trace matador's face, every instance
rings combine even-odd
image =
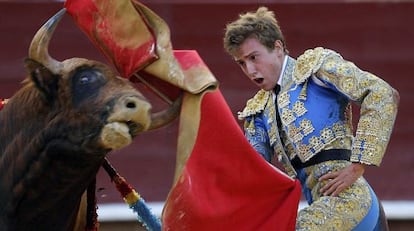
[[[283,48],[283,44],[278,39],[275,43],[275,49],[270,50],[262,44],[254,37],[250,37],[245,40],[240,46],[236,53],[235,52],[234,58],[248,78],[256,85],[260,88],[264,90],[272,90],[277,83],[281,72],[285,55]]]

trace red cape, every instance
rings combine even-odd
[[[296,216],[300,197],[300,185],[298,181],[293,180],[269,164],[251,147],[218,89],[187,96],[183,105],[188,107],[200,117],[195,117],[190,113],[181,115],[182,129],[178,135],[185,153],[178,150],[177,156],[186,158],[179,159],[176,174],[176,181],[168,196],[162,218],[163,230],[181,231],[224,230],[252,231],[269,230],[280,230],[287,231],[295,229]],[[65,6],[79,27],[116,67],[124,77],[129,77],[156,60],[163,61],[154,49],[156,42],[153,27],[163,25],[150,10],[143,12],[144,6],[136,0],[119,0],[115,1],[95,0],[66,0]],[[179,87],[186,87],[188,83],[195,85],[197,89],[206,90],[197,86],[212,74],[195,52],[176,52],[175,56],[181,66],[185,78]],[[166,95],[178,89],[168,85],[166,87],[155,84]],[[199,97],[194,101],[201,102],[196,108],[190,103],[194,97]],[[148,17],[152,17],[153,26],[149,24]],[[191,135],[183,139],[189,130]],[[135,25],[134,30],[128,29],[131,25]],[[167,79],[154,76],[160,78],[161,82]]]
[[[252,147],[247,141],[221,94],[219,90],[204,94],[201,105],[200,112],[201,117],[196,142],[189,158],[183,170],[176,183],[170,192],[163,213],[163,230],[197,231],[208,230],[236,230],[240,231],[281,230],[286,231],[295,229],[296,216],[301,193],[300,182],[293,180],[266,162]]]

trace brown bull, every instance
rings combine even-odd
[[[29,75],[23,86],[8,102],[0,112],[0,230],[73,230],[82,195],[95,177],[108,152],[128,145],[139,132],[159,127],[171,121],[176,116],[178,105],[175,104],[166,110],[152,115],[150,114],[151,106],[141,94],[125,79],[116,76],[109,67],[99,62],[78,58],[74,58],[59,62],[49,56],[47,49],[51,36],[64,11],[60,11],[41,28],[33,39],[25,65]]]

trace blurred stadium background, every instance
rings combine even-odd
[[[174,49],[196,50],[219,81],[221,90],[235,116],[237,112],[243,108],[245,101],[253,95],[257,89],[253,86],[222,48],[222,37],[226,23],[236,18],[240,12],[255,10],[260,4],[274,10],[287,40],[287,44],[291,56],[296,57],[306,49],[321,46],[340,52],[344,58],[352,61],[360,67],[381,77],[387,81],[399,91],[401,96],[400,107],[394,132],[381,167],[372,167],[367,170],[365,175],[384,205],[392,231],[414,230],[414,157],[414,143],[409,142],[414,136],[414,126],[409,119],[414,117],[409,105],[414,104],[414,80],[409,79],[414,63],[414,32],[412,24],[414,20],[414,1],[390,1],[326,0],[277,0],[269,1],[229,0],[146,0],[142,2],[163,18],[170,27]],[[136,189],[150,205],[155,214],[160,214],[173,180],[178,122],[176,121],[167,127],[141,135],[128,147],[110,154],[109,159],[117,169]],[[0,0],[0,74],[0,98],[10,98],[19,87],[26,74],[23,65],[32,36],[43,23],[63,6],[63,1],[39,0]],[[137,227],[135,216],[122,199],[104,172],[98,173],[98,208],[101,230],[130,230]],[[76,26],[70,17],[66,16],[58,28],[51,44],[50,52],[57,60],[75,56],[100,60],[107,63],[103,56],[97,51],[86,37]],[[165,106],[156,96],[147,95],[157,109]]]

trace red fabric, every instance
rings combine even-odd
[[[193,50],[173,50],[174,57],[176,58],[180,65],[184,73],[191,68],[195,68],[200,67],[200,69],[204,68],[209,69],[199,55],[197,51]],[[174,100],[181,95],[181,89],[159,78],[157,78],[144,72],[139,72],[140,77],[141,77],[152,86],[162,93],[170,99]],[[133,82],[139,82],[139,80],[134,77],[132,77],[129,79]],[[191,76],[187,74],[186,78],[191,78]],[[148,91],[152,91],[149,88]]]
[[[169,194],[163,216],[163,230],[179,231],[228,230],[248,231],[273,230],[281,230],[285,231],[294,230],[297,210],[300,197],[300,187],[299,183],[276,171],[263,159],[259,156],[246,140],[240,128],[224,100],[219,90],[212,93],[207,93],[202,100],[200,125],[196,143],[180,178]],[[129,77],[157,58],[154,48],[155,42],[153,33],[146,23],[140,12],[135,13],[130,1],[84,0],[67,0],[64,5],[77,24],[94,44],[117,68],[124,77]],[[175,56],[180,63],[184,71],[193,66],[204,65],[201,59],[195,59],[191,52],[175,52]],[[135,28],[141,33],[130,33],[136,31],[127,29],[132,25],[141,25]],[[164,90],[177,89],[167,85]],[[140,46],[130,46],[134,44]]]
[[[261,231],[276,230],[287,231],[295,229],[296,216],[301,193],[300,184],[270,166],[264,159],[260,157],[247,141],[219,90],[207,94],[202,98],[200,125],[195,145],[180,177],[168,197],[163,215],[163,230],[195,231],[214,230]]]
[[[146,23],[140,12],[135,9],[130,1],[86,0],[66,0],[64,5],[68,12],[82,31],[86,34],[91,41],[116,67],[122,76],[127,78],[153,61],[158,58],[155,49],[155,40],[152,29]]]
[[[206,67],[206,65],[202,59],[197,52],[198,51],[192,50],[174,50],[174,56],[175,56],[184,72],[192,68],[200,67],[202,68]]]
[[[95,46],[117,69],[121,76],[128,78],[133,82],[140,82],[134,75],[146,66],[156,60],[158,56],[155,49],[156,41],[153,31],[140,11],[135,8],[130,0],[109,1],[105,0],[66,0],[64,4],[67,11],[72,17],[77,25],[86,35]],[[175,100],[180,94],[180,89],[169,83],[154,77],[144,72],[138,74],[159,91],[171,100]],[[127,13],[128,17],[114,17],[118,14],[122,15]],[[129,33],[128,30],[136,30],[136,33]],[[147,91],[153,91],[149,87]],[[124,26],[129,24],[130,27]]]
[[[4,100],[0,98],[0,110],[3,108],[4,104]]]

